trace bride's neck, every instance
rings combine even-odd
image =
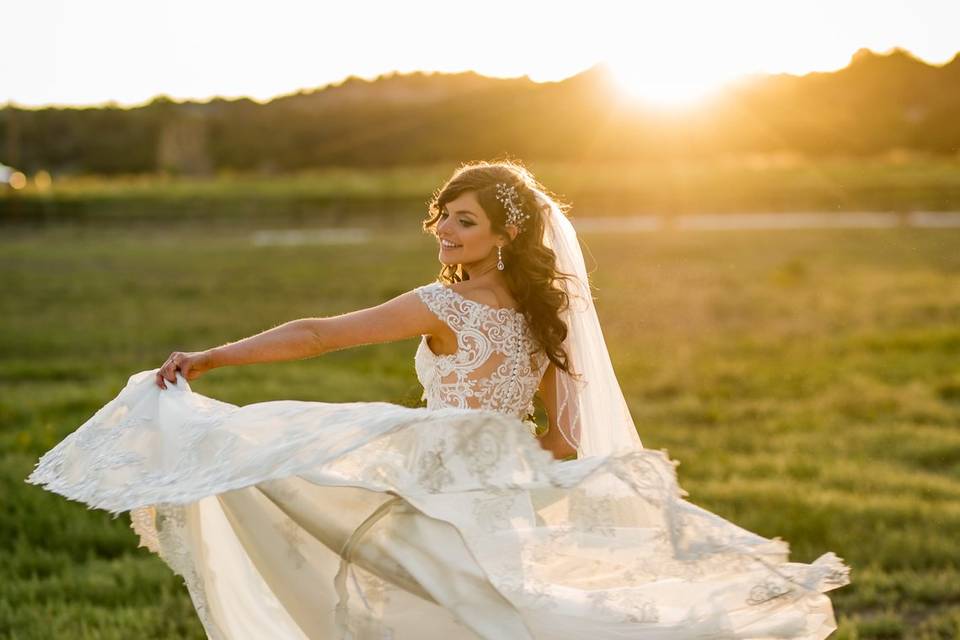
[[[474,282],[499,281],[499,271],[496,267],[496,262],[492,260],[488,262],[482,262],[469,265],[461,265],[462,271],[465,277],[463,278]]]

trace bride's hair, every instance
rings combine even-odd
[[[549,210],[542,209],[532,189],[536,188],[554,201],[564,213],[570,206],[559,201],[538,182],[527,169],[515,161],[506,160],[494,162],[474,162],[461,165],[452,176],[434,195],[429,204],[428,215],[423,222],[423,229],[435,235],[438,221],[445,205],[466,192],[473,192],[491,222],[491,231],[510,237],[505,228],[506,214],[504,206],[497,198],[497,183],[515,186],[521,210],[530,216],[523,223],[523,228],[513,241],[503,247],[502,254],[506,268],[502,273],[512,294],[539,344],[556,367],[566,372],[570,371],[568,357],[561,345],[569,330],[558,314],[570,304],[567,293],[556,284],[559,279],[573,277],[556,270],[556,253],[544,245],[545,215],[549,215]],[[440,280],[448,284],[470,279],[460,265],[443,265],[439,275]]]

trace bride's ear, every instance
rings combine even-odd
[[[504,227],[508,235],[508,239],[511,243],[515,239],[519,232],[518,228],[514,225],[507,225]]]

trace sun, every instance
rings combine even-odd
[[[636,60],[607,60],[606,63],[617,86],[627,98],[650,106],[662,108],[697,107],[721,91],[730,82],[736,78],[737,74],[703,64],[703,60],[698,60],[696,66],[686,64],[681,60],[649,60],[641,63]]]

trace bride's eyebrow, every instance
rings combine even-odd
[[[459,210],[453,213],[458,214],[464,214],[472,216],[476,216],[477,215],[473,212],[468,210]],[[448,212],[449,214],[449,210],[447,210]]]

